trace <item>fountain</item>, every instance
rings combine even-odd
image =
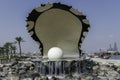
[[[32,11],[27,18],[27,29],[31,36],[39,45],[40,50],[41,54],[40,55],[42,58],[37,64],[38,68],[37,70],[41,75],[46,76],[62,76],[72,74],[79,74],[83,71],[81,71],[82,65],[81,54],[81,50],[80,48],[83,41],[90,27],[89,22],[86,18],[87,17],[77,10],[72,8],[73,7],[63,4],[59,3],[55,3],[51,4],[49,3],[47,4],[43,4],[39,7],[32,10]],[[63,57],[64,54],[77,54],[75,53],[79,54],[79,58],[77,58]],[[48,57],[44,59],[43,56],[48,53]]]

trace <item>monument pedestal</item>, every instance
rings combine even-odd
[[[80,74],[81,70],[81,60],[77,59],[63,59],[59,60],[55,60],[57,61],[51,60],[43,60],[39,62],[38,63],[39,67],[38,65],[38,69],[37,67],[39,73],[43,75],[53,75],[57,76],[61,75],[74,74],[75,73]]]

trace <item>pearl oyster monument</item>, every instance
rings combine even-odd
[[[51,4],[49,3],[47,4],[43,4],[39,7],[32,10],[32,12],[28,15],[27,20],[27,29],[33,39],[39,44],[40,48],[41,56],[43,56],[48,53],[48,57],[49,59],[58,58],[62,58],[63,54],[73,54],[78,53],[80,57],[81,53],[81,49],[80,48],[83,41],[86,35],[89,30],[90,25],[88,20],[87,20],[85,15],[84,15],[80,12],[78,10],[74,9],[70,6],[59,3],[55,3]]]

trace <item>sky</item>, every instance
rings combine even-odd
[[[49,2],[52,3],[56,2],[60,2],[63,4],[65,4],[71,6],[75,9],[77,9],[85,15],[86,15],[88,20],[89,20],[91,27],[89,32],[82,45],[82,50],[83,50],[89,53],[97,52],[100,49],[106,50],[109,46],[111,44],[113,45],[115,41],[120,51],[120,0],[0,0],[0,46],[2,46],[7,42],[14,42],[16,37],[20,36],[26,41],[22,43],[22,51],[26,53],[31,52],[37,51],[39,50],[38,47],[39,47],[36,42],[32,39],[26,29],[26,18],[31,11],[35,8],[39,7],[41,4],[45,4]]]

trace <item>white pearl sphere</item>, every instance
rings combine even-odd
[[[48,58],[51,59],[59,59],[63,57],[63,52],[61,48],[57,47],[53,47],[49,49],[48,54]]]

